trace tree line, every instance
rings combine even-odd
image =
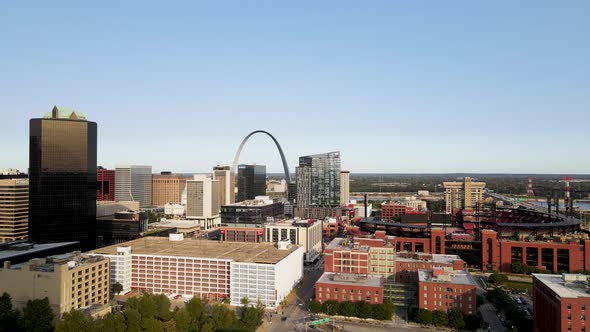
[[[431,325],[441,327],[449,327],[457,329],[463,329],[463,328],[474,331],[482,327],[483,320],[480,316],[473,314],[468,315],[457,309],[453,309],[448,312],[437,310],[431,311],[424,309],[409,308],[408,313],[409,320],[424,325]]]
[[[356,317],[365,319],[370,318],[380,320],[391,320],[395,307],[392,303],[386,302],[379,304],[373,304],[363,301],[359,301],[355,302],[349,301],[338,302],[334,300],[329,300],[322,303],[312,299],[309,306],[309,310],[314,313],[322,312],[327,315],[336,315],[350,317]]]
[[[248,306],[249,299],[242,299],[243,306],[239,309],[239,316],[235,311],[224,305],[209,306],[206,300],[195,297],[185,303],[184,308],[176,308],[172,311],[170,300],[163,294],[156,295],[147,292],[138,297],[132,297],[127,300],[121,312],[111,312],[99,318],[95,319],[78,310],[73,310],[63,314],[55,329],[53,325],[54,316],[47,298],[29,301],[22,312],[13,308],[10,296],[5,292],[0,298],[0,331],[24,331],[47,332],[53,331],[60,332],[126,332],[152,331],[173,332],[252,332],[261,324],[264,316],[264,305],[258,301],[257,306]]]

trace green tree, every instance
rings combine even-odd
[[[108,313],[96,322],[96,332],[126,332],[127,328],[125,321],[125,317],[120,313]]]
[[[317,313],[321,311],[322,309],[322,305],[319,301],[313,300],[312,300],[309,305],[309,311],[313,313]]]
[[[243,297],[240,301],[240,302],[242,305],[243,306],[247,306],[249,304],[249,300],[248,297]]]
[[[137,332],[141,331],[142,325],[142,319],[141,315],[137,309],[133,308],[128,308],[124,310],[124,314],[126,322],[128,332]]]
[[[19,321],[21,320],[21,316],[19,311],[13,308],[11,296],[5,292],[0,297],[0,332],[9,332],[20,331]]]
[[[433,325],[438,326],[447,326],[449,323],[449,318],[447,313],[443,311],[437,310],[436,310],[432,312],[432,321]]]
[[[356,316],[357,312],[356,313],[356,308],[354,303],[350,301],[344,301],[339,304],[338,309],[338,315],[349,317]]]
[[[161,322],[155,318],[151,317],[146,319],[142,319],[141,325],[142,327],[142,331],[155,332],[161,332],[162,329]]]
[[[214,323],[211,321],[207,321],[203,326],[200,331],[201,332],[214,332],[216,331],[216,327]]]
[[[185,309],[189,314],[191,318],[191,326],[196,326],[198,331],[204,325],[208,317],[208,309],[206,300],[197,297],[193,297],[192,299],[185,303]]]
[[[524,269],[523,268],[523,264],[520,262],[516,261],[511,263],[511,272],[514,273],[523,273]]]
[[[463,314],[460,310],[456,309],[452,309],[449,313],[448,316],[448,321],[449,321],[448,325],[453,328],[460,329],[464,328],[465,327],[465,323]]]
[[[471,314],[472,315],[467,315],[465,318],[465,327],[469,330],[474,331],[478,329],[482,326],[483,321],[481,317],[480,316]]]
[[[118,294],[122,292],[123,290],[123,286],[118,282],[117,282],[112,285],[112,293],[114,294]]]
[[[177,332],[176,321],[172,319],[169,320],[161,323],[161,328],[162,332]]]
[[[372,316],[372,318],[380,320],[389,320],[392,318],[395,307],[392,303],[386,302],[385,302],[381,304],[377,304],[373,305]]]
[[[173,319],[176,323],[176,328],[178,332],[186,332],[190,331],[191,327],[192,318],[188,311],[184,309],[177,309],[173,314]]]
[[[339,304],[337,301],[333,300],[326,300],[322,305],[322,312],[328,315],[336,315],[338,311]]]
[[[243,307],[241,310],[241,316],[240,320],[243,325],[247,328],[253,331],[262,323],[262,319],[264,315],[264,305],[259,301],[255,307]]]
[[[425,309],[418,309],[418,310],[415,314],[415,321],[420,324],[427,325],[431,325],[433,321],[433,313]]]
[[[79,310],[71,310],[70,312],[66,312],[63,314],[61,319],[58,323],[55,330],[57,332],[73,332],[86,331],[90,332],[94,331],[94,321],[91,317],[87,316]]]
[[[157,310],[157,314],[156,317],[162,321],[167,321],[171,319],[172,314],[170,310],[171,305],[170,301],[167,296],[163,294],[159,294],[154,297],[155,302]]]
[[[43,299],[29,300],[23,310],[23,326],[25,330],[33,332],[38,332],[53,331],[53,320],[55,316],[52,311],[47,296]]]
[[[357,317],[362,318],[371,318],[372,316],[372,307],[370,303],[363,301],[357,301],[356,303],[355,301],[356,311]]]
[[[496,272],[495,272],[491,274],[489,278],[490,281],[496,284],[500,284],[508,281],[508,277],[504,274]]]
[[[228,328],[232,326],[236,323],[237,319],[234,311],[222,305],[216,305],[212,308],[211,315],[211,319],[214,325],[214,327],[218,329],[223,328]]]
[[[482,305],[484,304],[484,297],[480,295],[476,295],[476,307],[478,307],[478,308]]]

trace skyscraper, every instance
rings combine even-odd
[[[203,229],[209,229],[218,225],[220,221],[220,215],[221,205],[219,200],[220,182],[204,175],[195,175],[194,180],[190,180],[186,182],[187,196],[187,200],[186,215],[187,219],[195,219],[199,220]]]
[[[192,178],[192,177],[185,176],[174,174],[170,172],[161,172],[160,176],[155,174],[152,178],[152,205],[161,207],[168,203],[177,204],[181,204],[181,197],[186,185],[186,181]]]
[[[237,200],[241,201],[254,199],[257,196],[264,196],[266,193],[266,166],[262,165],[238,165],[238,177],[237,175],[238,189]]]
[[[0,179],[0,243],[8,242],[27,239],[28,230],[29,206],[28,202],[29,180],[25,178],[5,179]]]
[[[220,189],[219,193],[220,197],[220,204],[225,205],[230,204],[235,202],[235,176],[236,175],[232,174],[230,166],[220,166],[218,165],[213,168],[214,179],[219,180],[220,184]]]
[[[85,114],[59,107],[54,107],[52,112],[44,114],[42,119],[30,119],[29,190],[29,236],[33,241],[45,242],[80,241],[83,250],[95,249],[96,204],[97,134],[97,124],[86,120]]]
[[[152,166],[147,166],[132,165],[128,166],[122,166],[116,167],[115,183],[115,201],[135,201],[139,202],[141,208],[150,207],[152,206]]]
[[[332,152],[307,156],[303,156],[299,158],[299,167],[296,168],[297,190],[297,199],[296,203],[298,208],[314,208],[339,207],[340,203],[340,153],[338,152]]]
[[[340,173],[340,203],[341,205],[348,204],[350,200],[349,195],[349,184],[350,172],[346,170],[342,170]]]
[[[102,167],[98,167],[97,172],[97,201],[115,201],[115,171],[106,169]]]

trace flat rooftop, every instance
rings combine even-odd
[[[171,241],[166,237],[145,237],[143,238],[134,240],[98,249],[90,252],[97,254],[116,255],[117,247],[130,246],[132,254],[145,255],[166,256],[200,258],[221,259],[229,260],[239,262],[246,262],[268,264],[275,264],[282,260],[299,247],[293,246],[287,250],[281,250],[276,247],[274,243],[258,243],[228,242],[205,240],[199,240],[185,239],[181,241]]]
[[[0,250],[0,260],[3,260],[24,255],[27,255],[42,252],[48,250],[74,245],[79,245],[79,242],[75,241],[73,242],[62,242],[58,243],[38,244],[34,244],[33,248],[25,250]],[[22,243],[20,244],[15,244],[16,247],[22,247]]]
[[[178,219],[168,219],[165,221],[157,222],[149,224],[149,227],[164,228],[169,228],[171,227],[179,229],[189,229],[197,227],[200,227],[200,223],[198,220]]]
[[[361,245],[357,247],[359,248],[354,248],[354,241],[348,239],[340,238],[334,238],[325,249],[333,249],[331,250],[337,249],[346,250],[361,251],[365,251],[365,252],[369,250],[369,247],[365,245]]]
[[[459,271],[445,272],[439,276],[433,277],[433,270],[418,270],[419,281],[424,282],[438,282],[442,283],[457,284],[470,285],[477,286],[471,275],[466,271]]]
[[[590,285],[588,281],[589,276],[580,274],[564,274],[560,275],[542,274],[533,274],[533,278],[544,284],[559,296],[563,298],[567,298],[590,297]]]
[[[383,277],[380,275],[368,275],[346,274],[342,274],[330,273],[326,272],[318,279],[317,283],[331,284],[338,285],[353,285],[358,286],[379,287],[383,286]]]

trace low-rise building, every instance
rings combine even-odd
[[[111,282],[121,282],[125,292],[134,289],[156,293],[177,294],[186,297],[198,296],[203,298],[220,300],[230,296],[231,305],[240,305],[241,298],[248,297],[253,304],[259,300],[268,308],[276,308],[303,276],[303,247],[286,243],[244,243],[186,239],[180,234],[171,234],[169,238],[146,237],[118,245],[94,250],[92,254],[104,256],[112,259],[112,267]]]
[[[465,262],[457,255],[436,254],[424,253],[414,253],[405,252],[401,253],[398,253],[396,259],[396,268],[395,281],[399,283],[410,284],[416,284],[419,280],[418,270],[430,270],[438,268],[443,268],[452,271],[461,271],[465,269]]]
[[[139,238],[148,228],[148,221],[147,212],[143,211],[136,211],[126,210],[116,212],[112,215],[103,216],[97,217],[96,222],[97,247],[107,246]]]
[[[317,220],[307,219],[308,220],[297,219],[289,220],[266,224],[264,233],[266,242],[276,242],[287,239],[294,244],[301,245],[304,249],[305,254],[303,259],[307,262],[312,262],[316,260],[322,251],[322,222]]]
[[[412,208],[408,206],[400,204],[394,203],[389,203],[385,204],[382,204],[381,209],[381,219],[384,220],[390,220],[405,214],[412,210]]]
[[[181,204],[178,204],[168,203],[164,205],[164,214],[168,216],[184,216],[186,213],[186,206]]]
[[[223,205],[221,208],[221,224],[225,226],[244,226],[249,227],[253,225],[259,225],[280,220],[284,218],[284,210],[283,203],[274,201],[267,196],[257,196],[252,200],[247,200],[231,204]]]
[[[54,323],[58,321],[63,313],[71,310],[84,308],[96,304],[105,305],[109,302],[110,282],[110,267],[109,260],[103,257],[86,255],[76,252],[67,254],[32,259],[28,262],[14,265],[9,262],[4,262],[4,268],[0,269],[0,293],[7,292],[12,298],[12,303],[18,308],[23,308],[29,300],[48,298],[50,306],[55,316]]]
[[[350,301],[354,302],[359,301],[364,301],[373,304],[378,304],[383,303],[383,277],[379,275],[353,274],[346,273],[340,274],[325,272],[315,284],[315,299],[321,303],[329,300],[333,300],[339,302]]]
[[[540,274],[533,274],[533,331],[538,332],[584,331],[588,330],[586,319],[587,307],[590,311],[590,289],[588,275],[576,274],[565,274],[560,275]]]
[[[435,268],[431,270],[418,270],[418,298],[417,300],[419,309],[448,311],[453,309],[457,309],[467,314],[473,314],[477,312],[476,307],[476,290],[477,286],[470,274],[466,271],[453,271],[449,269],[439,268]]]

